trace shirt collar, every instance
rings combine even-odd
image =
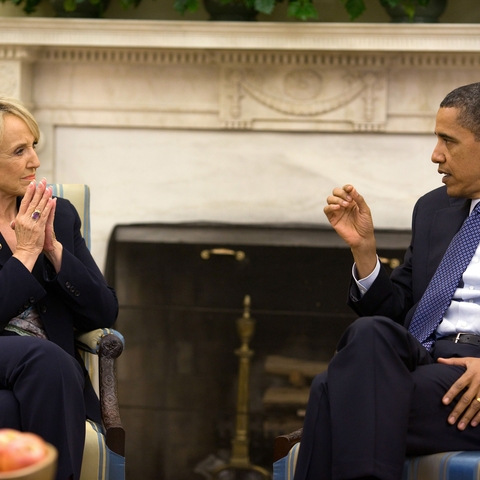
[[[480,199],[472,199],[471,201],[470,210],[469,214],[470,214],[478,203],[479,201],[480,203]]]

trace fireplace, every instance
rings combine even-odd
[[[228,459],[235,421],[238,360],[234,353],[240,344],[235,321],[242,316],[245,294],[251,297],[251,316],[255,321],[255,332],[249,346],[254,352],[250,367],[250,461],[271,470],[274,437],[301,425],[301,404],[265,401],[266,393],[279,388],[293,388],[288,376],[269,373],[266,365],[274,359],[293,360],[304,362],[327,362],[333,354],[338,336],[355,317],[345,303],[352,260],[350,252],[332,230],[305,226],[288,227],[214,224],[143,224],[116,226],[110,239],[107,264],[107,277],[117,290],[120,303],[120,313],[116,326],[126,336],[126,349],[118,363],[119,389],[122,416],[127,432],[127,468],[132,472],[130,477],[157,480],[189,480],[207,478],[212,465]],[[377,234],[379,253],[385,263],[393,265],[402,257],[409,240],[408,231],[382,231]]]

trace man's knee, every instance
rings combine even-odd
[[[375,350],[373,346],[378,344],[376,339],[392,339],[396,337],[401,333],[403,335],[405,331],[403,327],[389,318],[382,316],[372,316],[370,317],[360,317],[350,325],[340,339],[337,350],[340,351],[348,345],[354,345],[362,351],[369,352],[375,354]]]
[[[324,372],[317,374],[313,379],[311,384],[311,388],[315,389],[319,388],[323,388],[327,380],[327,371],[324,371]]]
[[[386,317],[380,316],[369,316],[367,317],[359,317],[346,329],[345,334],[348,338],[354,338],[359,336],[363,337],[366,336],[370,336],[373,334],[378,333],[395,328],[395,323],[390,319]]]
[[[394,321],[387,317],[383,316],[367,316],[363,317],[360,317],[354,322],[349,326],[361,331],[363,330],[378,329],[389,329],[393,326],[397,325]]]

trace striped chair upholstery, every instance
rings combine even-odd
[[[114,446],[108,445],[109,434],[104,425],[99,425],[87,419],[86,426],[86,436],[80,480],[125,480],[124,436],[122,446],[122,426],[114,425],[113,429],[116,435]],[[81,354],[97,394],[101,397],[98,359],[102,343],[109,335],[113,335],[124,343],[123,336],[115,330],[106,328],[87,332],[77,332],[77,346]],[[90,219],[90,191],[88,185],[78,184],[52,184],[53,195],[68,199],[76,208],[82,222],[81,231],[88,247],[91,248]],[[120,441],[118,441],[118,433],[120,433]]]
[[[301,443],[296,443],[290,450],[288,454],[284,457],[274,462],[273,467],[273,480],[293,480],[296,463],[298,455],[298,450]]]
[[[405,462],[402,480],[480,480],[480,452],[475,451],[473,452],[463,451],[465,452],[448,452],[416,457],[407,458]],[[273,465],[273,480],[293,480],[293,479],[300,443],[296,443],[290,450],[286,456],[276,461]]]

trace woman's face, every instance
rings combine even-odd
[[[15,196],[23,196],[29,183],[36,180],[35,173],[40,164],[38,157],[35,151],[36,142],[34,136],[25,122],[20,118],[12,114],[5,114],[4,119],[4,133],[2,141],[0,144],[0,193]]]

